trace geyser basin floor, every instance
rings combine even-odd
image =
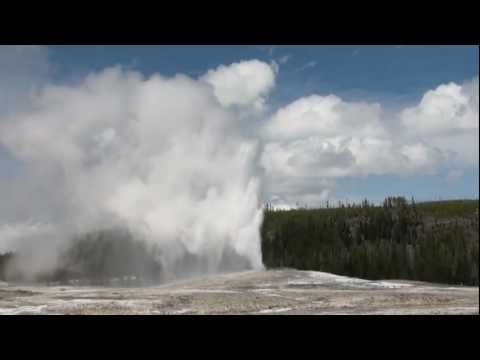
[[[479,287],[461,287],[406,281],[370,281],[317,272],[289,270],[274,270],[276,271],[244,272],[218,275],[166,284],[161,286],[140,288],[74,287],[17,286],[13,284],[0,283],[0,314],[479,314]]]

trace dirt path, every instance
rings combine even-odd
[[[87,287],[63,287],[17,286],[10,284],[0,284],[0,314],[263,314],[479,314],[479,287],[458,287],[407,281],[370,281],[317,272],[286,270],[274,271],[244,272],[218,275],[175,282],[161,286],[137,288]]]

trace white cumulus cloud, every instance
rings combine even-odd
[[[332,192],[337,178],[376,175],[412,176],[439,173],[442,169],[459,175],[462,168],[478,166],[478,94],[475,90],[478,78],[461,85],[453,83],[442,85],[425,93],[417,105],[406,108],[395,114],[386,114],[379,103],[348,102],[335,95],[313,95],[301,98],[278,109],[263,127],[261,132],[264,144],[260,162],[266,173],[268,196],[284,202],[287,198],[319,201]],[[315,180],[318,186],[310,186]],[[326,178],[333,180],[325,183]]]
[[[275,67],[259,60],[251,60],[234,63],[227,66],[221,65],[215,69],[209,71],[199,79],[213,86],[215,95],[222,105],[226,107],[235,106],[248,106],[260,109],[263,107],[266,97],[273,88],[275,84]]]
[[[418,139],[447,153],[461,166],[478,166],[479,153],[478,148],[479,115],[478,98],[478,78],[468,81],[463,84],[450,83],[441,85],[434,89],[426,92],[418,104],[403,110],[400,115],[401,120],[410,138]]]

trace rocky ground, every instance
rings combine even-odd
[[[288,270],[252,271],[217,275],[174,282],[160,286],[150,287],[85,287],[63,286],[23,286],[12,284],[0,283],[0,315],[13,314],[274,314],[474,314],[479,315],[479,288],[442,285],[407,281],[369,281],[319,272]]]

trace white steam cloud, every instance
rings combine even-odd
[[[20,160],[28,164],[29,177],[34,178],[36,186],[43,184],[41,193],[35,201],[47,204],[41,213],[28,212],[28,221],[44,221],[59,234],[67,235],[123,224],[160,246],[164,255],[163,264],[167,270],[183,257],[187,251],[204,259],[203,271],[216,272],[226,250],[246,260],[251,268],[262,268],[259,232],[262,216],[259,200],[259,180],[252,171],[258,145],[239,136],[237,116],[223,108],[207,84],[184,76],[169,78],[155,75],[145,80],[141,74],[114,67],[89,76],[77,86],[46,86],[34,103],[34,110],[18,113],[0,123],[0,141]],[[3,248],[16,239],[23,228],[23,238],[31,240],[29,247],[50,246],[37,239],[44,234],[31,227],[17,227],[16,233],[11,227],[2,227],[1,241]],[[49,249],[56,249],[57,242]]]

